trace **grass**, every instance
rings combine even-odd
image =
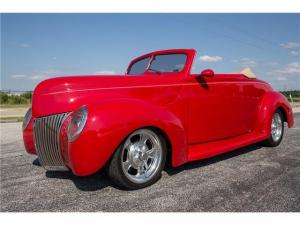
[[[294,97],[292,98],[293,102],[300,102],[300,97]],[[288,99],[291,103],[291,99],[289,98]]]
[[[23,111],[31,106],[31,104],[0,104],[0,109],[5,111],[5,109],[10,109],[9,112],[4,112],[0,114],[0,123],[17,122],[22,122],[24,117],[23,114],[25,114]]]
[[[0,117],[0,123],[13,122],[22,122],[23,121],[23,117]]]
[[[0,104],[0,108],[29,108],[31,105],[32,104]]]

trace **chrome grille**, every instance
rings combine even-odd
[[[34,140],[35,146],[40,164],[47,170],[63,170],[68,169],[64,165],[63,161],[60,155],[59,142],[59,134],[60,128],[64,120],[68,115],[70,113],[64,113],[44,117],[36,118],[34,121]]]

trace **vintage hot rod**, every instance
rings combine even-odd
[[[285,121],[290,128],[293,124],[292,110],[286,98],[267,83],[257,79],[249,72],[237,74],[215,74],[210,68],[198,74],[191,74],[192,65],[196,52],[192,49],[175,49],[152,52],[134,59],[129,65],[125,75],[102,76],[71,76],[48,79],[38,84],[33,93],[32,108],[26,113],[23,124],[23,136],[25,147],[28,153],[37,154],[40,164],[47,170],[70,169],[75,175],[84,176],[92,174],[105,167],[108,174],[115,183],[128,189],[138,189],[152,184],[159,179],[165,164],[167,155],[171,160],[172,166],[176,167],[190,161],[207,158],[258,142],[273,147],[279,145],[283,136]]]

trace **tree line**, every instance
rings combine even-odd
[[[290,97],[290,95],[293,97],[299,98],[300,96],[300,91],[298,90],[293,90],[289,91],[282,91],[280,92],[288,98]]]
[[[32,93],[31,91],[25,92],[19,95],[16,95],[14,94],[1,91],[0,94],[0,104],[9,104],[13,105],[24,104],[30,104],[31,102],[32,97]]]

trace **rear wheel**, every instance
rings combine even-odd
[[[273,147],[277,146],[281,143],[284,131],[284,122],[282,112],[279,110],[277,110],[274,114],[272,118],[271,125],[271,130],[269,139],[267,139],[264,143],[264,145],[271,147]]]
[[[119,147],[113,156],[108,167],[108,174],[113,181],[119,186],[123,187],[127,189],[136,189],[143,188],[152,184],[156,182],[160,178],[162,170],[165,164],[166,158],[166,144],[164,138],[153,131],[149,129],[139,129],[134,132],[125,139],[125,140]]]

